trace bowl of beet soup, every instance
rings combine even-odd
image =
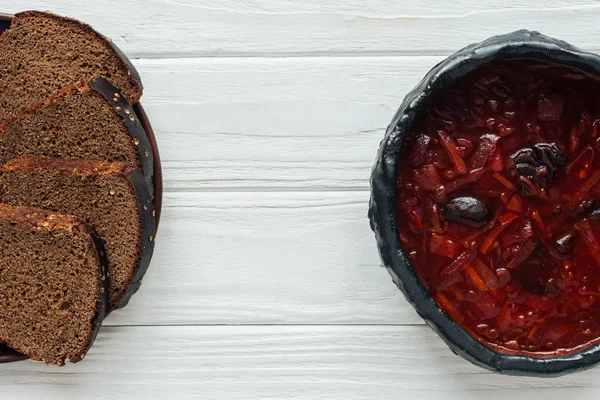
[[[369,216],[382,260],[394,281],[419,314],[457,354],[482,367],[507,374],[553,376],[585,369],[600,361],[600,57],[535,32],[518,31],[466,47],[435,66],[406,97],[385,133],[372,174]]]

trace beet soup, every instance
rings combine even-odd
[[[397,219],[401,242],[418,275],[439,306],[454,320],[480,341],[496,351],[545,357],[577,351],[600,341],[600,153],[600,79],[573,68],[535,61],[500,61],[479,69],[436,98],[412,126],[398,170],[397,197]]]

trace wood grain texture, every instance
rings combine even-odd
[[[511,0],[499,2],[487,0],[477,2],[465,0],[454,1],[436,0],[425,2],[418,0],[403,1],[321,0],[289,1],[285,0],[251,1],[219,0],[132,0],[125,2],[114,0],[87,2],[76,0],[47,1],[43,0],[14,0],[3,6],[9,13],[25,9],[47,9],[84,20],[114,40],[131,57],[229,56],[234,55],[254,56],[258,55],[281,56],[298,54],[303,55],[376,54],[447,54],[470,43],[482,40],[492,35],[524,28],[539,30],[543,33],[563,39],[588,49],[599,49],[596,36],[599,32],[600,4],[592,0],[546,1],[540,3]]]
[[[566,395],[578,399],[593,399],[600,386],[597,378],[597,369],[562,378],[548,379],[498,376],[476,367],[456,356],[425,326],[413,327],[322,327],[307,326],[297,327],[239,327],[133,327],[103,328],[96,344],[81,363],[68,365],[60,370],[30,361],[3,365],[0,377],[4,397],[8,393],[15,397],[22,395],[30,398],[111,400],[116,398],[155,399],[290,399],[337,400],[380,399],[442,399],[447,400],[524,398],[538,400],[564,399]]]
[[[140,290],[126,308],[113,312],[105,323],[110,325],[227,324],[418,324],[423,323],[393,284],[387,272],[380,267],[374,239],[366,215],[369,192],[313,192],[201,193],[166,193],[160,229],[156,242],[155,254]]]
[[[368,179],[383,132],[405,95],[441,57],[392,57],[318,58],[255,59],[251,58],[154,60],[139,60],[135,63],[144,79],[145,89],[143,103],[155,128],[163,162],[165,189],[170,190],[224,190],[259,188],[274,190],[368,189]]]

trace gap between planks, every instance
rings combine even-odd
[[[454,50],[431,50],[425,51],[421,50],[415,51],[356,51],[338,52],[326,51],[320,52],[316,51],[308,52],[255,53],[234,52],[230,53],[210,53],[206,54],[194,53],[163,53],[159,55],[150,53],[146,54],[141,53],[129,59],[133,61],[156,60],[165,60],[216,59],[279,59],[292,59],[296,58],[300,60],[310,58],[374,58],[397,57],[401,58],[406,57],[448,57],[462,48],[458,47]],[[600,54],[600,49],[583,49],[591,53]]]
[[[131,327],[151,328],[156,327],[416,327],[427,325],[424,322],[420,323],[341,323],[337,324],[333,323],[193,323],[189,324],[185,323],[149,324],[119,324],[103,323],[102,326],[114,328]]]
[[[258,192],[273,193],[292,193],[323,192],[327,193],[336,192],[369,192],[370,190],[368,186],[354,186],[342,187],[318,186],[296,187],[287,187],[283,186],[279,187],[275,186],[263,187],[258,186],[254,187],[243,187],[227,186],[221,187],[216,186],[212,187],[172,187],[164,188],[163,193],[230,193],[254,193]]]
[[[291,59],[296,58],[300,60],[310,58],[358,58],[403,57],[447,57],[456,51],[444,50],[436,50],[424,51],[420,50],[418,51],[358,51],[336,52],[328,51],[292,52],[270,53],[247,53],[241,52],[200,54],[202,53],[183,53],[139,54],[129,59],[134,61],[155,60],[166,60],[215,59],[223,58],[233,60],[237,58],[242,60],[247,59]],[[600,51],[596,50],[587,50],[596,53]]]

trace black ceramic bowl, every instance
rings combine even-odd
[[[538,358],[530,356],[505,354],[494,351],[475,339],[441,310],[423,285],[408,259],[401,245],[396,220],[396,186],[398,165],[403,161],[402,154],[404,140],[415,120],[435,98],[449,87],[477,69],[498,60],[517,59],[539,60],[576,68],[600,77],[600,57],[580,50],[564,42],[533,32],[521,30],[509,34],[493,37],[483,42],[471,45],[459,51],[435,66],[405,98],[388,128],[381,144],[371,178],[371,194],[369,214],[371,226],[375,234],[381,259],[398,287],[425,322],[444,340],[453,352],[475,364],[493,371],[514,375],[555,376],[589,368],[600,361],[600,344],[566,355]]]
[[[147,116],[141,104],[138,103],[133,105],[134,110],[147,134],[153,154],[153,168],[154,174],[152,179],[154,196],[154,205],[156,226],[157,231],[161,213],[163,188],[162,179],[162,171],[159,152],[153,129]],[[0,363],[12,362],[27,359],[28,357],[11,349],[0,343]],[[13,17],[12,15],[0,13],[0,34],[10,28]]]

